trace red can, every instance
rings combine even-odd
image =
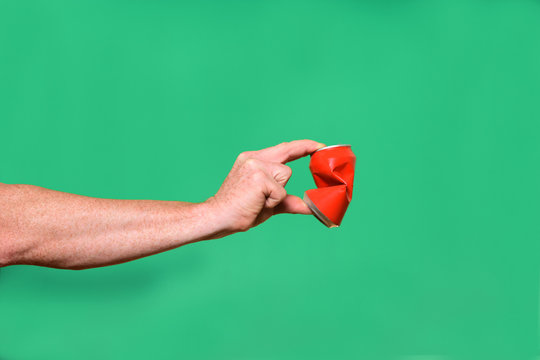
[[[317,189],[311,189],[306,191],[304,195],[304,200],[314,214],[322,223],[328,227],[336,227],[340,225],[350,202],[352,198],[354,174],[356,158],[349,145],[332,145],[320,149],[311,154],[310,164],[309,167],[313,176]]]

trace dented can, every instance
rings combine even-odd
[[[338,227],[341,223],[352,197],[355,166],[356,158],[349,145],[333,145],[319,149],[312,153],[309,167],[314,179],[317,189],[311,189],[306,191],[304,195],[304,200],[318,220],[328,227]]]

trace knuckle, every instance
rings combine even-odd
[[[280,202],[286,198],[287,194],[286,190],[282,187],[281,187],[278,194],[280,201]]]
[[[257,166],[257,160],[253,158],[247,158],[244,163],[244,166],[250,169],[255,169]]]
[[[277,199],[281,199],[285,197],[286,195],[286,191],[283,186],[275,185],[272,189],[272,197]]]
[[[282,142],[278,145],[281,147],[286,147],[288,144],[289,146],[289,142]]]
[[[286,191],[282,188],[277,188],[275,189],[274,189],[271,196],[267,200],[267,206],[272,208],[276,206],[284,200],[286,196]]]
[[[246,151],[241,153],[240,153],[237,158],[237,159],[239,162],[243,162],[247,161],[250,157],[251,156],[251,152],[250,151]]]
[[[274,175],[276,181],[281,185],[285,185],[292,175],[292,169],[289,167],[285,165],[280,165],[277,169]]]
[[[285,165],[283,165],[283,171],[286,176],[289,177],[292,175],[292,170],[289,166]]]

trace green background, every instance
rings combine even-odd
[[[540,181],[540,1],[525,0],[279,1],[65,0],[29,1],[1,0],[0,11],[0,182],[26,183],[95,197],[203,201],[217,190],[239,152],[258,149],[293,139],[310,138],[329,144],[350,143],[358,158],[354,199],[340,229],[326,229],[312,216],[281,215],[248,232],[215,241],[198,243],[152,257],[112,267],[77,272],[16,265],[0,270],[0,359],[367,359],[372,360],[537,359],[539,355]],[[292,163],[294,173],[287,191],[299,195],[313,186],[306,158]]]

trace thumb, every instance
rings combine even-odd
[[[274,213],[276,214],[281,213],[300,214],[311,215],[312,212],[303,200],[297,196],[293,195],[287,195],[283,201],[276,207]]]

